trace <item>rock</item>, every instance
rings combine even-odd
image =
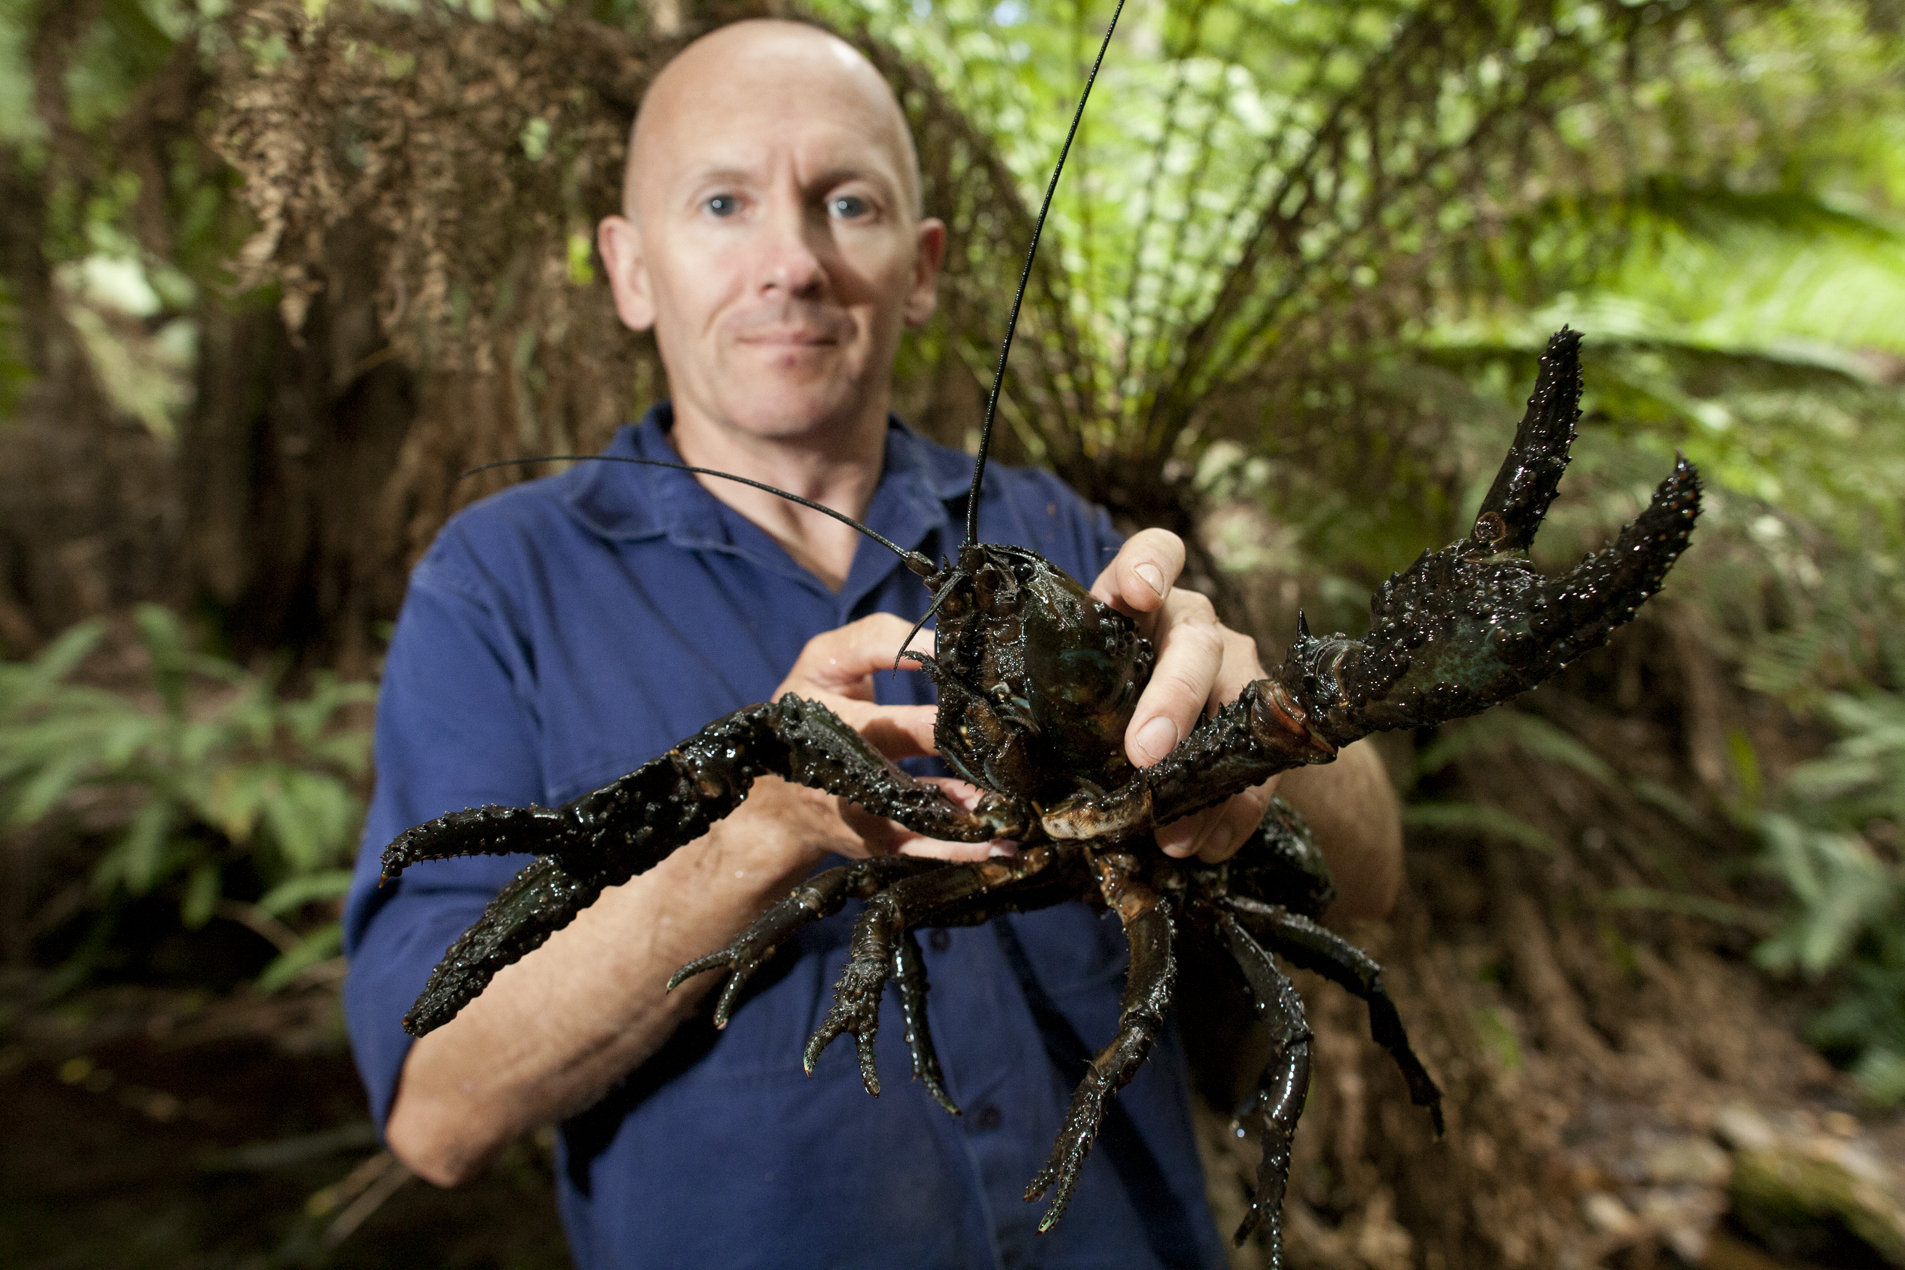
[[[1653,1147],[1645,1159],[1648,1176],[1654,1184],[1663,1186],[1692,1185],[1724,1187],[1730,1179],[1733,1165],[1729,1154],[1707,1137],[1684,1136],[1669,1139]]]
[[[1772,1248],[1815,1253],[1842,1243],[1848,1235],[1892,1265],[1905,1268],[1905,1207],[1900,1201],[1897,1179],[1875,1156],[1855,1143],[1831,1137],[1775,1134],[1772,1144],[1736,1151],[1731,1186],[1733,1208],[1741,1223]]]

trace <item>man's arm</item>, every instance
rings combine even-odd
[[[605,893],[536,951],[504,969],[453,1020],[416,1041],[406,1058],[385,1131],[391,1151],[427,1180],[449,1186],[474,1175],[495,1152],[521,1132],[584,1108],[659,1049],[721,976],[699,976],[670,993],[666,981],[682,965],[724,945],[831,853],[855,858],[890,853],[908,845],[930,843],[820,792],[768,777],[756,782],[744,804],[702,838],[674,852],[653,869]],[[933,708],[873,706],[872,674],[887,667],[909,624],[882,614],[815,638],[779,690],[823,701],[895,759],[931,752]]]

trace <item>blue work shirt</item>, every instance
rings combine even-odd
[[[908,1267],[1216,1267],[1225,1261],[1203,1194],[1182,1045],[1172,1029],[1117,1100],[1061,1223],[1034,1238],[1043,1204],[1025,1204],[1021,1192],[1048,1157],[1087,1051],[1111,1040],[1119,1013],[1127,949],[1116,919],[1075,902],[974,927],[921,932],[930,981],[929,1022],[959,1118],[948,1116],[912,1079],[895,992],[887,992],[878,1042],[883,1096],[866,1095],[848,1038],[826,1050],[811,1080],[801,1072],[801,1048],[827,1011],[858,905],[808,927],[756,976],[726,1030],[714,1031],[704,1010],[598,1104],[563,1123],[559,1137],[559,1208],[581,1267]],[[388,655],[376,730],[377,785],[344,921],[351,968],[344,995],[351,1042],[378,1123],[386,1119],[410,1040],[399,1024],[446,948],[530,857],[478,857],[418,864],[379,889],[379,853],[400,830],[449,811],[483,804],[558,805],[624,774],[733,709],[769,698],[809,638],[879,610],[916,619],[929,596],[889,551],[863,540],[843,589],[834,594],[769,536],[681,471],[600,463],[511,488],[453,517],[414,572]],[[980,508],[981,540],[1030,546],[1087,582],[1110,560],[1119,542],[1107,518],[1046,472],[990,467]],[[926,441],[894,421],[866,523],[899,544],[939,559],[960,544],[972,458]],[[605,453],[674,460],[665,405],[618,433]],[[890,704],[932,703],[932,685],[922,673],[878,676],[879,699]]]

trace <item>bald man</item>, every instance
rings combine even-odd
[[[429,1181],[455,1184],[526,1128],[561,1120],[561,1211],[582,1266],[1202,1266],[1222,1264],[1191,1137],[1183,1053],[1173,1033],[1119,1099],[1064,1222],[1033,1243],[1038,1210],[1016,1198],[1050,1150],[1084,1046],[1110,1036],[1118,1013],[1123,957],[1120,929],[1079,903],[929,936],[932,1028],[961,1118],[949,1118],[896,1066],[877,1104],[863,1092],[849,1046],[827,1052],[810,1082],[798,1062],[843,959],[851,912],[809,927],[756,980],[725,1032],[714,1032],[701,1002],[716,975],[664,990],[674,969],[720,946],[823,861],[905,851],[953,857],[987,849],[927,841],[827,795],[769,778],[705,837],[597,901],[438,1030],[413,1043],[397,1025],[442,951],[525,861],[520,856],[431,862],[378,889],[377,850],[402,828],[464,805],[562,803],[640,764],[726,711],[789,691],[823,701],[896,760],[930,756],[933,712],[924,675],[881,676],[929,597],[895,559],[831,518],[748,487],[676,472],[601,463],[514,488],[455,517],[414,573],[390,651],[377,728],[378,785],[345,924],[353,965],[345,997],[355,1053],[391,1150]],[[655,334],[673,395],[605,452],[688,462],[765,481],[840,511],[929,556],[957,552],[972,459],[915,436],[887,411],[900,334],[930,318],[947,230],[924,213],[914,147],[891,89],[857,50],[812,26],[757,20],[727,27],[692,44],[653,81],[632,134],[623,215],[604,219],[597,238],[622,321]],[[1141,622],[1161,653],[1126,740],[1134,763],[1155,763],[1213,706],[1262,673],[1251,641],[1218,625],[1206,599],[1172,587],[1185,556],[1174,535],[1148,530],[1120,545],[1107,520],[1046,474],[995,467],[980,502],[981,538],[1036,548]],[[1351,747],[1336,764],[1283,781],[1318,827],[1351,914],[1386,911],[1401,875],[1395,801],[1367,748]],[[1166,851],[1221,861],[1253,829],[1270,786],[1158,832]]]

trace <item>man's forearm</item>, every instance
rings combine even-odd
[[[1282,776],[1277,791],[1305,816],[1328,863],[1340,894],[1328,913],[1331,918],[1383,918],[1393,906],[1403,879],[1402,835],[1399,803],[1374,743],[1366,739],[1345,747],[1334,762],[1291,770]]]
[[[787,843],[761,842],[773,836],[756,816],[738,812],[728,822],[625,885],[611,889],[537,950],[498,973],[487,989],[448,1023],[418,1040],[407,1057],[385,1131],[392,1152],[429,1181],[448,1186],[471,1176],[502,1146],[531,1127],[579,1110],[660,1049],[719,975],[700,976],[668,994],[665,982],[680,966],[723,945],[790,887],[824,852]]]

